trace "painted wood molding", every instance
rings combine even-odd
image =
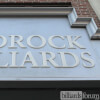
[[[41,16],[39,17],[44,16],[53,16],[57,17],[62,16],[68,17],[71,27],[78,28],[86,28],[87,31],[90,38],[90,39],[95,40],[100,40],[100,28],[99,30],[93,18],[91,17],[78,17],[76,12],[75,8],[71,7],[0,7],[0,17],[32,17]]]

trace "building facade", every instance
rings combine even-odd
[[[91,97],[93,99],[99,100],[100,92],[100,67],[99,69],[100,61],[100,47],[99,49],[100,43],[100,20],[99,5],[99,0],[83,0],[0,0],[0,59],[0,97],[4,100],[9,99],[13,100],[22,99],[26,100],[27,99],[33,100],[34,99],[38,100],[41,99],[48,100],[52,99],[57,100],[64,100],[70,96],[66,95],[66,91],[79,91],[75,94],[81,94],[76,98],[84,99],[88,98],[87,94],[97,94],[95,98]]]

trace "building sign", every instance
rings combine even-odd
[[[47,44],[47,42],[49,46],[54,49],[77,49],[77,47],[80,49],[86,49],[85,46],[79,45],[81,44],[77,42],[79,38],[80,38],[82,41],[81,36],[76,36],[68,35],[64,36],[58,35],[50,36],[46,42],[46,38],[40,35],[30,35],[26,40],[26,45],[23,44],[23,38],[24,40],[23,36],[19,35],[11,35],[7,36],[10,37],[10,46],[8,46],[8,49],[12,50],[13,49],[17,51],[10,51],[9,54],[11,54],[11,61],[8,63],[7,61],[7,64],[3,65],[0,66],[2,68],[9,68],[7,67],[14,68],[26,68],[25,62],[26,63],[31,63],[32,65],[28,67],[35,68],[47,68],[52,66],[48,65],[48,62],[51,63],[53,67],[58,68],[71,68],[76,67],[78,66],[80,62],[80,58],[74,53],[65,51],[63,52],[56,52],[56,53],[49,51],[44,51],[36,52],[41,55],[41,59],[37,59],[40,61],[36,61],[34,56],[33,52],[32,52],[29,50],[26,52],[24,57],[23,57],[21,65],[17,65],[17,55],[20,56],[20,51],[19,53],[16,49],[19,47],[15,46],[17,44],[20,48],[21,49],[25,49],[29,48],[27,47],[28,45],[30,49],[31,48],[34,52],[34,49],[39,49],[43,48],[44,49]],[[91,53],[87,51],[86,53],[86,51],[81,53],[80,52],[80,56],[83,61],[86,61],[90,63],[92,65],[90,65],[83,63],[83,66],[87,68],[90,68],[95,66],[94,61],[91,59],[87,57],[86,56],[86,55],[91,56]],[[1,45],[0,47],[2,48],[6,46],[7,42],[7,38],[2,35],[0,37],[2,40]],[[72,60],[71,62],[73,65],[67,64],[67,60],[69,63],[69,57],[68,59],[65,57],[69,55],[70,57],[71,55],[74,60],[74,65],[73,62]],[[58,39],[60,39],[65,42],[64,43],[62,46],[58,46],[57,43],[54,43],[57,42],[57,38]],[[61,64],[57,64],[60,63],[55,61],[56,57],[56,55],[60,55],[59,60],[63,63],[60,65]],[[37,46],[32,44],[35,42],[37,45],[38,38],[39,38],[41,42],[38,43],[41,44]],[[42,65],[39,65],[37,62],[41,61],[40,60],[42,61]],[[66,45],[66,42],[63,40],[67,40],[68,44],[68,48]],[[37,41],[34,41],[34,39],[37,39]],[[0,52],[1,54],[5,54],[2,52]],[[50,57],[47,57],[47,55],[50,55]],[[11,64],[10,66],[9,64],[10,62]],[[16,39],[17,37],[17,41]],[[52,42],[54,41],[56,42]]]
[[[76,29],[77,28],[71,28],[70,26],[67,18],[5,18],[1,18],[0,21],[0,80],[5,79],[9,80],[10,79],[18,80],[20,79],[43,80],[47,79],[48,80],[54,80],[52,79],[60,80],[64,79],[65,80],[76,79],[74,80],[83,79],[96,79],[100,77],[99,71],[100,69],[99,65],[100,65],[99,59],[100,57],[100,53],[98,53],[98,48],[95,52],[96,47],[97,49],[99,44],[99,41],[93,41],[89,39],[87,32],[84,28],[80,28]]]

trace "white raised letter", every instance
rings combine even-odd
[[[83,65],[83,66],[87,68],[91,68],[95,66],[95,64],[93,60],[89,58],[88,58],[85,56],[84,55],[86,54],[90,56],[92,55],[88,52],[84,52],[82,53],[81,54],[81,58],[86,61],[90,63],[91,65],[90,66],[85,64],[84,62]]]
[[[23,37],[19,35],[10,35],[11,39],[11,46],[8,48],[17,48],[15,45],[16,42],[21,48],[26,48],[23,44],[22,45]],[[15,39],[18,38],[18,40]]]
[[[75,41],[77,40],[82,36],[73,36],[75,37],[72,41],[72,36],[68,35],[65,37],[67,37],[69,45],[69,49],[76,49],[74,46],[74,45],[80,48],[81,49],[85,49],[85,47],[84,47],[77,42]]]
[[[6,45],[7,41],[7,40],[4,36],[0,35],[0,39],[1,37],[3,41],[1,45],[0,43],[0,48],[4,47]]]
[[[61,57],[63,66],[61,67],[67,68],[71,68],[75,67],[79,65],[79,59],[75,54],[68,52],[60,52]],[[75,64],[71,66],[67,65],[66,61],[65,54],[69,54],[69,55],[73,56],[73,57],[75,60]]]
[[[55,54],[52,52],[39,52],[42,54],[43,60],[43,67],[51,67],[49,66],[48,66],[47,61],[48,61],[55,67],[59,67],[57,63],[54,61],[55,57]],[[47,54],[48,54],[52,57],[48,58],[47,58]]]
[[[39,35],[31,35],[29,38],[28,36],[27,43],[31,48],[38,49],[44,47],[46,43],[46,41],[44,37]],[[42,43],[40,46],[36,46],[32,45],[31,40],[31,39],[35,37],[39,37],[41,39]]]
[[[49,45],[54,48],[59,49],[63,49],[67,47],[64,45],[60,47],[55,45],[52,40],[55,38],[57,38],[57,37],[62,39],[63,41],[64,39],[64,37],[62,36],[51,36],[48,40]]]
[[[18,66],[16,64],[16,56],[18,53],[19,52],[13,51],[9,53],[13,54],[12,55],[12,64],[9,66],[12,68],[17,68]]]
[[[38,66],[33,56],[32,57],[32,53],[29,51],[28,51],[25,56],[21,66],[24,67],[24,64],[27,63],[32,63],[32,67],[34,68],[38,68]],[[29,59],[30,60],[27,59],[28,57]]]

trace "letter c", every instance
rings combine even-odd
[[[48,40],[49,45],[54,48],[59,49],[63,49],[67,47],[64,45],[60,47],[55,45],[52,41],[54,38],[58,38],[57,37],[62,39],[63,41],[64,39],[64,37],[62,36],[57,35],[59,36],[54,35],[56,36],[51,36]]]

